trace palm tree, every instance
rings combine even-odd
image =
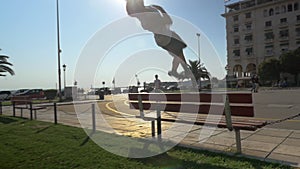
[[[189,64],[188,67],[193,75],[194,75],[195,80],[198,82],[202,79],[210,79],[210,74],[207,70],[203,64],[201,64],[199,60],[193,61],[189,60]]]
[[[8,66],[13,66],[13,64],[9,63],[8,60],[9,57],[4,55],[0,55],[0,76],[6,76],[5,73],[9,73],[11,75],[15,75],[14,71]]]

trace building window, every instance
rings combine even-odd
[[[272,25],[272,21],[268,21],[266,22],[265,23],[266,28],[267,27],[271,27]]]
[[[296,3],[294,5],[294,11],[300,10],[299,9],[299,5],[300,4]]]
[[[239,26],[234,26],[234,32],[239,32]]]
[[[249,19],[250,17],[251,19],[251,12],[247,12],[249,13],[245,13],[245,18]]]
[[[297,19],[298,23],[300,20],[300,15],[298,15],[296,19]]]
[[[292,4],[288,4],[288,8],[287,6],[288,12],[292,12],[293,10],[293,5]]]
[[[281,8],[281,13],[286,13],[286,6],[283,5]]]
[[[300,27],[299,27],[295,29],[296,33],[296,36],[300,36]]]
[[[265,33],[265,39],[268,40],[273,40],[274,39],[274,35],[273,32],[269,32]]]
[[[233,16],[233,21],[238,21],[239,20],[239,16],[238,15],[234,15],[236,16]]]
[[[245,53],[246,51],[247,56],[251,56],[253,53],[253,48],[252,47],[250,48],[246,48]]]
[[[240,44],[240,42],[239,38],[235,38],[237,39],[234,39],[234,44],[236,45]]]
[[[281,20],[280,18],[280,23],[283,24],[287,23],[287,18],[282,18]]]
[[[245,23],[246,30],[249,30],[247,31],[252,30],[252,23],[247,23],[246,25]]]
[[[273,45],[269,45],[265,46],[265,52],[267,56],[273,55],[274,54],[273,51]]]
[[[251,35],[246,35],[245,37],[245,41],[249,43],[250,42],[252,42],[253,38],[253,36]]]
[[[264,17],[267,17],[268,15],[268,10],[264,10]]]
[[[274,14],[274,9],[272,7],[269,11],[269,16],[273,16]]]
[[[283,53],[288,52],[289,48],[289,43],[282,43],[284,44],[280,44],[281,52]]]
[[[280,34],[280,38],[285,38],[289,37],[289,30],[281,30],[279,34]]]
[[[233,53],[235,57],[240,57],[240,50],[234,50]]]
[[[277,6],[275,9],[275,13],[276,15],[280,14],[280,7]]]

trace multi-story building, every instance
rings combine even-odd
[[[241,1],[225,5],[225,12],[222,16],[226,18],[227,44],[227,52],[228,66],[227,64],[228,75],[234,75],[239,78],[249,77],[250,76],[258,71],[258,66],[264,61],[271,58],[279,58],[282,53],[290,50],[294,50],[300,47],[300,0],[241,0]]]

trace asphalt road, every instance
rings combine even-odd
[[[259,93],[255,93],[253,96],[255,112],[255,117],[257,118],[264,119],[268,121],[275,121],[281,119],[282,119],[296,115],[300,113],[300,90],[268,90],[264,91],[260,91]],[[295,119],[284,122],[275,125],[267,126],[271,128],[289,129],[300,130],[300,117],[295,118]]]

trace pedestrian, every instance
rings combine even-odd
[[[256,75],[253,75],[251,79],[252,83],[252,87],[251,92],[257,93],[258,92],[259,84],[259,80],[258,75],[254,74]]]
[[[155,75],[154,86],[154,90],[156,93],[161,91],[161,83],[160,79],[159,79],[157,74]]]
[[[145,6],[144,4],[144,0],[127,0],[126,7],[127,12],[130,17],[136,17],[140,21],[142,26],[144,30],[147,30],[153,33],[156,44],[167,51],[172,57],[173,55],[172,67],[168,74],[168,75],[173,76],[177,78],[182,78],[177,71],[180,64],[184,70],[186,76],[188,69],[183,51],[183,49],[187,47],[186,43],[181,39],[179,35],[170,29],[170,27],[173,23],[172,19],[162,7],[157,5],[153,5]]]

